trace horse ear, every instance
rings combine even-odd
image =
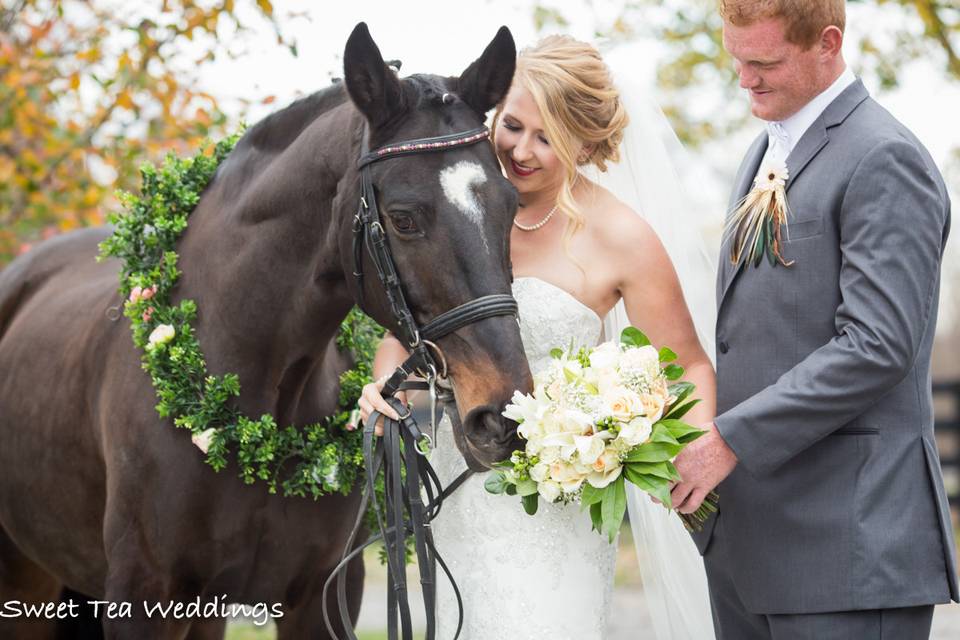
[[[384,61],[379,49],[373,40],[365,23],[360,22],[356,26],[347,41],[344,54],[344,81],[351,100],[374,128],[384,123],[394,114],[403,108],[401,84],[396,74]]]
[[[472,63],[460,76],[458,82],[458,92],[462,100],[483,116],[504,98],[511,84],[516,64],[516,47],[508,27],[502,26],[479,58]]]

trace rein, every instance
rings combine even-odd
[[[493,294],[479,297],[445,312],[419,327],[407,304],[378,208],[369,166],[387,158],[431,152],[438,152],[472,145],[488,138],[489,130],[485,127],[464,132],[391,144],[362,154],[357,164],[361,174],[361,200],[353,222],[354,274],[362,303],[364,274],[362,265],[364,248],[372,261],[398,329],[396,336],[406,343],[412,353],[391,375],[380,392],[401,418],[396,421],[374,411],[362,429],[366,480],[358,516],[340,561],[328,577],[323,590],[323,617],[329,633],[337,639],[327,611],[328,592],[335,579],[340,620],[348,640],[356,640],[346,602],[346,566],[371,544],[382,539],[386,549],[388,572],[388,640],[413,640],[406,576],[406,538],[413,535],[427,621],[426,640],[436,640],[436,564],[440,565],[452,585],[457,600],[459,620],[455,638],[459,637],[463,616],[462,599],[453,576],[435,548],[429,523],[439,514],[443,501],[472,474],[467,469],[444,489],[420,446],[433,440],[420,430],[409,409],[392,395],[398,390],[429,390],[431,423],[435,418],[438,401],[456,423],[459,417],[452,391],[436,382],[446,376],[446,362],[434,341],[472,323],[491,317],[517,314],[517,303],[510,294]],[[380,532],[352,551],[368,505],[374,509]],[[376,502],[375,481],[382,469],[384,474],[385,497],[383,506]],[[375,442],[374,427],[382,417],[384,424],[383,438]],[[439,374],[434,352],[442,359]],[[415,374],[427,381],[408,381]]]

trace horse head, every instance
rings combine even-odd
[[[491,294],[510,294],[511,270],[509,255],[510,228],[517,206],[517,192],[504,177],[488,139],[462,145],[439,151],[390,157],[369,165],[370,182],[405,299],[418,326],[466,302]],[[501,100],[509,88],[515,65],[516,49],[509,31],[502,27],[480,56],[458,77],[416,75],[401,79],[385,62],[363,22],[356,27],[345,46],[343,80],[350,98],[365,119],[365,148],[370,151],[411,140],[449,136],[482,128],[485,114]],[[516,424],[500,415],[514,389],[529,390],[533,385],[514,316],[500,316],[481,319],[436,340],[446,362],[462,425],[454,434],[462,454],[471,467],[478,470],[509,456],[520,444],[516,435]],[[366,312],[397,335],[397,323],[366,250],[361,259],[362,280],[349,278],[354,265],[343,265],[354,294]],[[341,256],[348,262],[354,256],[350,233],[341,233]]]

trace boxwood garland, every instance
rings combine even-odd
[[[363,465],[361,432],[345,430],[364,384],[370,381],[374,351],[383,333],[382,328],[355,307],[341,324],[336,340],[338,348],[350,351],[355,366],[341,375],[337,413],[308,426],[280,428],[271,414],[252,419],[240,413],[230,401],[241,393],[237,374],[210,375],[193,327],[198,310],[194,301],[184,298],[174,305],[172,296],[178,277],[176,242],[186,228],[189,216],[219,165],[240,138],[239,133],[218,142],[212,149],[207,145],[193,159],[181,159],[169,154],[159,168],[147,164],[141,168],[142,194],[120,193],[124,213],[109,216],[115,232],[101,244],[101,260],[111,256],[121,260],[120,291],[125,299],[123,313],[130,321],[135,345],[142,350],[142,368],[149,374],[159,401],[155,408],[162,418],[171,418],[176,426],[192,431],[194,443],[206,450],[206,461],[217,471],[224,469],[233,451],[241,479],[248,483],[263,479],[271,493],[317,497],[334,492],[349,493]]]

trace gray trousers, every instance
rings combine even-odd
[[[755,614],[747,611],[719,556],[723,552],[718,548],[718,534],[722,538],[723,532],[715,530],[714,537],[705,559],[716,640],[928,640],[935,606],[929,605],[902,608],[803,614]],[[717,523],[717,529],[722,529],[722,517]]]

